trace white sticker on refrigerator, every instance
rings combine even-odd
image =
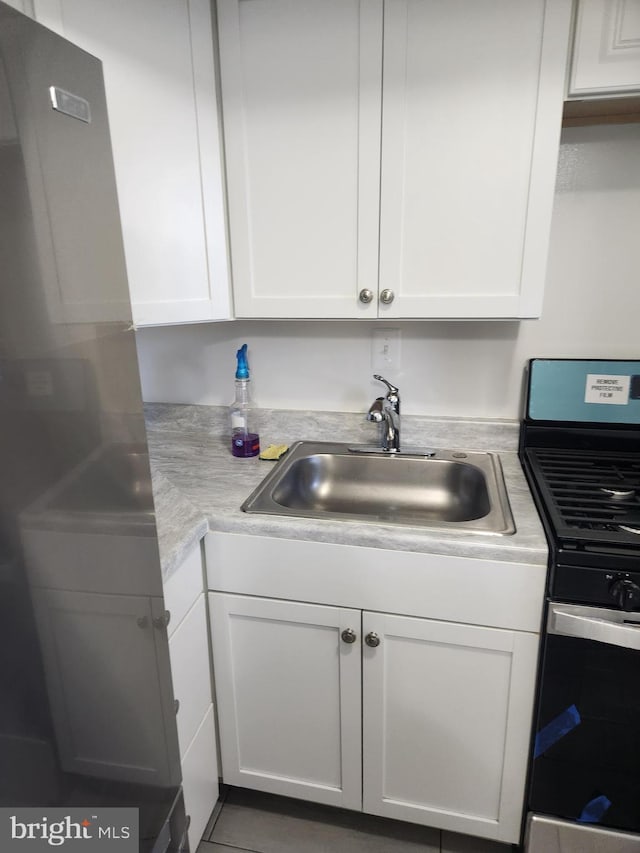
[[[618,405],[625,405],[629,402],[630,376],[587,374],[585,394],[585,403],[594,403]]]

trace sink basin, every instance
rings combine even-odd
[[[509,507],[498,457],[490,453],[437,450],[432,457],[409,454],[389,454],[381,452],[359,452],[344,444],[317,442],[297,442],[242,506],[243,511],[300,517],[387,523],[498,534],[512,534],[515,530]]]

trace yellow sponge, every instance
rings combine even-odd
[[[276,445],[270,444],[267,448],[260,453],[259,458],[263,460],[268,460],[273,461],[277,460],[287,452],[289,448],[286,444]]]

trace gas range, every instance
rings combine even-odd
[[[520,458],[545,528],[550,551],[549,593],[554,599],[640,610],[640,361],[614,362],[534,359],[529,363],[526,412],[520,435]],[[617,378],[627,390],[617,402],[587,402],[590,386],[600,378]],[[549,384],[557,388],[557,397],[549,392]],[[537,399],[541,393],[544,397],[544,405]]]
[[[640,360],[621,361],[533,359],[528,366],[525,416],[521,427],[519,455],[546,532],[549,548],[549,572],[528,796],[529,811],[525,839],[525,853],[595,853],[606,849],[640,853],[640,740],[636,735],[640,728]]]
[[[547,449],[532,449],[529,453],[529,460],[551,515],[556,534],[562,542],[586,548],[601,547],[607,542],[613,549],[627,546],[632,549],[640,546],[640,454],[597,451],[574,451]]]

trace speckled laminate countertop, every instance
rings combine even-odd
[[[396,550],[463,556],[547,566],[547,543],[517,456],[518,426],[516,422],[427,418],[403,415],[403,442],[412,445],[499,452],[516,530],[511,537],[442,531],[387,524],[321,520],[246,514],[239,507],[275,464],[254,459],[238,460],[231,455],[227,433],[227,410],[223,407],[164,404],[146,404],[145,409],[163,573],[165,581],[208,530],[375,547]],[[305,440],[333,440],[356,443],[376,443],[376,430],[361,414],[272,410],[260,410],[260,433],[262,446]]]

